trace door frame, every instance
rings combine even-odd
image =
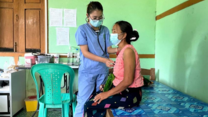
[[[45,0],[45,54],[48,54],[49,50],[48,49],[48,39],[49,41],[48,36],[48,0]]]

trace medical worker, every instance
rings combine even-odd
[[[80,54],[81,58],[81,64],[79,68],[78,79],[78,90],[77,101],[78,101],[74,116],[77,117],[82,117],[83,115],[85,102],[89,99],[94,90],[99,91],[99,86],[105,83],[106,79],[108,75],[109,68],[107,67],[113,67],[113,65],[114,61],[110,60],[109,57],[108,53],[116,53],[118,50],[118,48],[112,48],[111,45],[112,45],[109,38],[110,38],[110,34],[108,28],[102,25],[103,23],[104,18],[103,13],[103,9],[102,5],[98,2],[90,2],[88,5],[87,9],[86,20],[87,23],[80,26],[79,26],[75,35],[76,41],[78,46],[80,46],[80,50],[81,50]]]

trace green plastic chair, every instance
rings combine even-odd
[[[70,110],[69,105],[73,104],[72,105],[73,115],[75,110],[76,104],[76,97],[74,93],[73,95],[73,87],[74,75],[74,71],[71,67],[61,64],[56,64],[48,63],[46,64],[40,64],[34,65],[31,69],[31,73],[36,86],[37,98],[38,103],[39,101],[39,117],[47,117],[47,109],[50,108],[62,108],[62,117],[69,117],[69,114]],[[70,77],[69,89],[70,93],[61,93],[61,83],[64,73],[69,73]],[[35,73],[39,73],[41,77],[44,84],[45,89],[45,93],[39,98],[39,93],[37,81],[35,75]]]

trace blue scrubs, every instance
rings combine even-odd
[[[77,117],[82,117],[83,115],[85,102],[90,98],[90,96],[94,90],[95,87],[97,92],[98,90],[99,92],[99,87],[100,85],[105,83],[106,77],[107,79],[109,69],[108,68],[105,63],[100,62],[89,59],[85,57],[84,56],[80,50],[80,56],[81,64],[79,68],[78,81],[78,94],[77,99],[78,103],[75,112],[74,116]],[[93,54],[102,57],[109,58],[107,51],[107,48],[111,46],[112,44],[110,41],[110,34],[108,28],[104,26],[101,26],[99,34],[99,40],[101,47],[99,45],[97,38],[97,34],[88,23],[87,23],[80,26],[79,27],[75,35],[76,41],[78,46],[83,45],[88,45],[88,51]],[[105,53],[102,50],[102,49],[107,52]]]

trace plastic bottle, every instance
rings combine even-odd
[[[54,63],[59,63],[59,54],[55,54],[54,57]]]
[[[77,53],[76,55],[77,51],[76,47],[73,47],[72,52],[72,65],[76,65],[76,59]]]
[[[73,57],[72,52],[71,45],[69,48],[69,51],[67,55],[67,60],[68,58],[67,63],[70,65],[72,65],[72,55]]]
[[[72,65],[75,65],[75,54],[72,50]]]
[[[10,60],[9,67],[15,65],[14,59],[12,57]]]
[[[76,55],[77,53],[76,58],[76,65],[79,66],[80,64],[80,56],[79,49],[76,49]]]
[[[68,60],[68,64],[71,65],[72,65],[72,53],[70,51],[67,56]]]
[[[4,73],[8,73],[7,72],[9,66],[7,62],[7,60],[4,64]]]
[[[70,61],[70,64],[68,65],[79,65],[79,57],[80,59],[79,55],[79,51],[78,47],[72,46],[69,47],[69,52],[67,56],[68,57],[71,59],[67,61]]]
[[[21,66],[21,64],[19,60],[18,61],[17,65],[20,66]]]

